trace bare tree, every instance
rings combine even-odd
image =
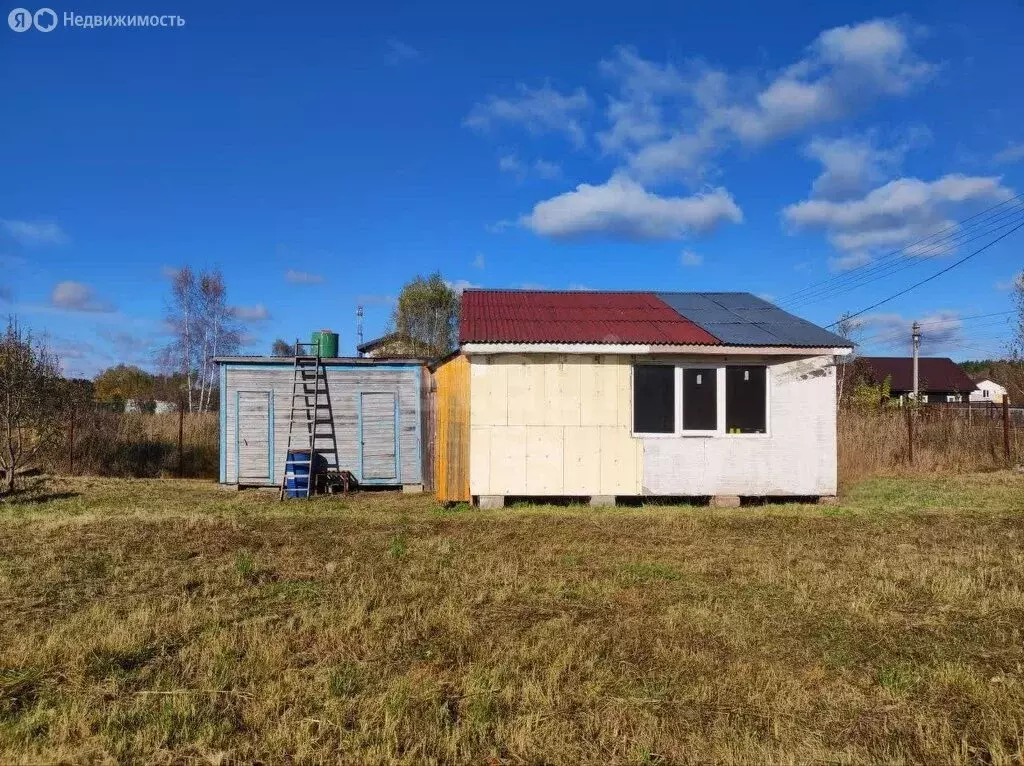
[[[1024,270],[1014,279],[1013,300],[1016,315],[1013,319],[1014,329],[1010,349],[1010,355],[1013,360],[1019,363],[1024,362]]]
[[[276,357],[292,357],[295,352],[294,345],[280,338],[274,340],[271,349],[271,356]]]
[[[218,270],[200,275],[199,292],[203,338],[201,358],[200,393],[199,411],[204,412],[209,408],[214,387],[214,379],[216,371],[214,360],[218,355],[236,353],[241,344],[242,327],[227,301],[227,291],[222,273]]]
[[[167,370],[180,372],[185,380],[187,407],[190,412],[205,411],[211,404],[216,369],[213,361],[216,356],[236,352],[241,342],[242,327],[227,301],[227,291],[222,273],[218,270],[196,274],[187,266],[175,272],[167,319],[172,332],[172,340],[162,352],[162,361]]]
[[[856,342],[853,335],[861,328],[861,324],[846,312],[840,317],[835,326],[835,333],[850,342],[854,346],[854,350],[847,356],[834,358],[837,375],[837,407],[842,407],[843,403],[847,377],[849,377],[850,364],[855,360],[856,350]]]
[[[14,490],[17,471],[30,462],[39,450],[50,443],[58,433],[63,422],[65,397],[60,390],[63,382],[59,372],[59,361],[44,342],[23,331],[12,316],[0,339],[0,466],[3,470],[5,491],[8,495]]]

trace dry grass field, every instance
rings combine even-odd
[[[1024,746],[1024,475],[1002,472],[954,477],[873,479],[853,486],[838,507],[780,505],[724,510],[694,507],[441,509],[427,497],[378,493],[278,504],[273,494],[228,492],[203,482],[75,478],[53,481],[0,508],[0,762],[223,763],[227,762],[470,763],[1020,763]]]

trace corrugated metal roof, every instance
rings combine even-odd
[[[937,392],[970,392],[976,389],[975,383],[960,366],[948,358],[923,357],[918,359],[919,389],[922,393]],[[892,392],[904,392],[913,390],[913,361],[911,357],[858,357],[853,364],[847,365],[853,374],[863,370],[874,384],[881,384],[887,377],[891,379],[890,388]]]
[[[768,302],[749,293],[730,293],[708,292],[704,293],[657,293],[659,298],[709,333],[717,337],[726,345],[816,347],[852,347],[852,342],[787,312]]]
[[[577,292],[482,290],[468,290],[463,293],[460,326],[460,343],[590,343],[689,344],[718,345],[718,339],[678,313],[652,293],[638,292]]]
[[[427,362],[422,359],[396,358],[381,359],[365,357],[323,357],[320,362],[326,366],[384,366],[389,365],[412,366],[424,366]],[[241,356],[231,356],[229,357],[216,357],[213,361],[218,364],[231,365],[235,364],[260,365],[293,366],[294,362],[293,357]]]

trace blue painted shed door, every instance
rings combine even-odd
[[[397,437],[395,413],[395,393],[363,392],[361,396],[361,420],[362,480],[397,480]]]
[[[250,482],[270,483],[271,426],[270,421],[270,392],[239,392],[237,402],[238,454],[238,483]]]

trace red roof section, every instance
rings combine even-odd
[[[591,343],[688,344],[719,345],[718,339],[681,315],[653,294],[641,292],[617,292],[613,293],[481,290],[466,290],[461,298],[460,343]]]

